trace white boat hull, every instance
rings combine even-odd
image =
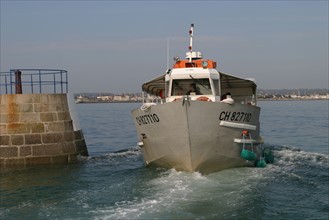
[[[140,145],[142,149],[144,160],[146,165],[171,168],[181,171],[209,173],[235,167],[254,166],[255,161],[247,161],[240,156],[243,145],[249,150],[253,150],[258,159],[262,151],[261,146],[261,138],[259,134],[259,122],[260,108],[256,106],[240,104],[236,103],[232,105],[218,102],[192,101],[185,98],[178,101],[156,105],[152,105],[147,108],[140,108],[132,110],[132,116],[135,122]],[[242,130],[248,130],[252,140],[242,140]],[[249,148],[253,144],[253,149]]]

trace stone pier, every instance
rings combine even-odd
[[[5,167],[13,165],[19,165],[48,164],[67,163],[76,160],[78,155],[87,156],[88,152],[84,137],[78,121],[74,107],[75,103],[71,94],[5,94],[0,96],[0,167]]]

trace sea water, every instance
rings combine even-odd
[[[137,137],[130,110],[141,105],[137,103],[83,104],[77,105],[80,122],[87,143],[90,156],[80,158],[79,162],[66,165],[47,166],[16,169],[3,169],[0,173],[0,219],[254,219],[329,219],[329,169],[328,134],[328,100],[324,101],[268,101],[258,102],[261,109],[261,134],[265,141],[264,146],[272,148],[276,161],[263,168],[236,168],[206,175],[195,173],[178,172],[172,169],[145,168],[140,149],[136,147]]]

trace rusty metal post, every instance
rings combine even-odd
[[[22,85],[21,76],[21,72],[20,70],[16,70],[15,73],[15,84],[16,94],[22,94]]]

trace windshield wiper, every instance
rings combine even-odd
[[[203,81],[198,80],[200,79],[194,78],[191,74],[189,75],[190,77],[191,78],[196,81],[204,88],[208,90],[208,88],[201,82]]]

